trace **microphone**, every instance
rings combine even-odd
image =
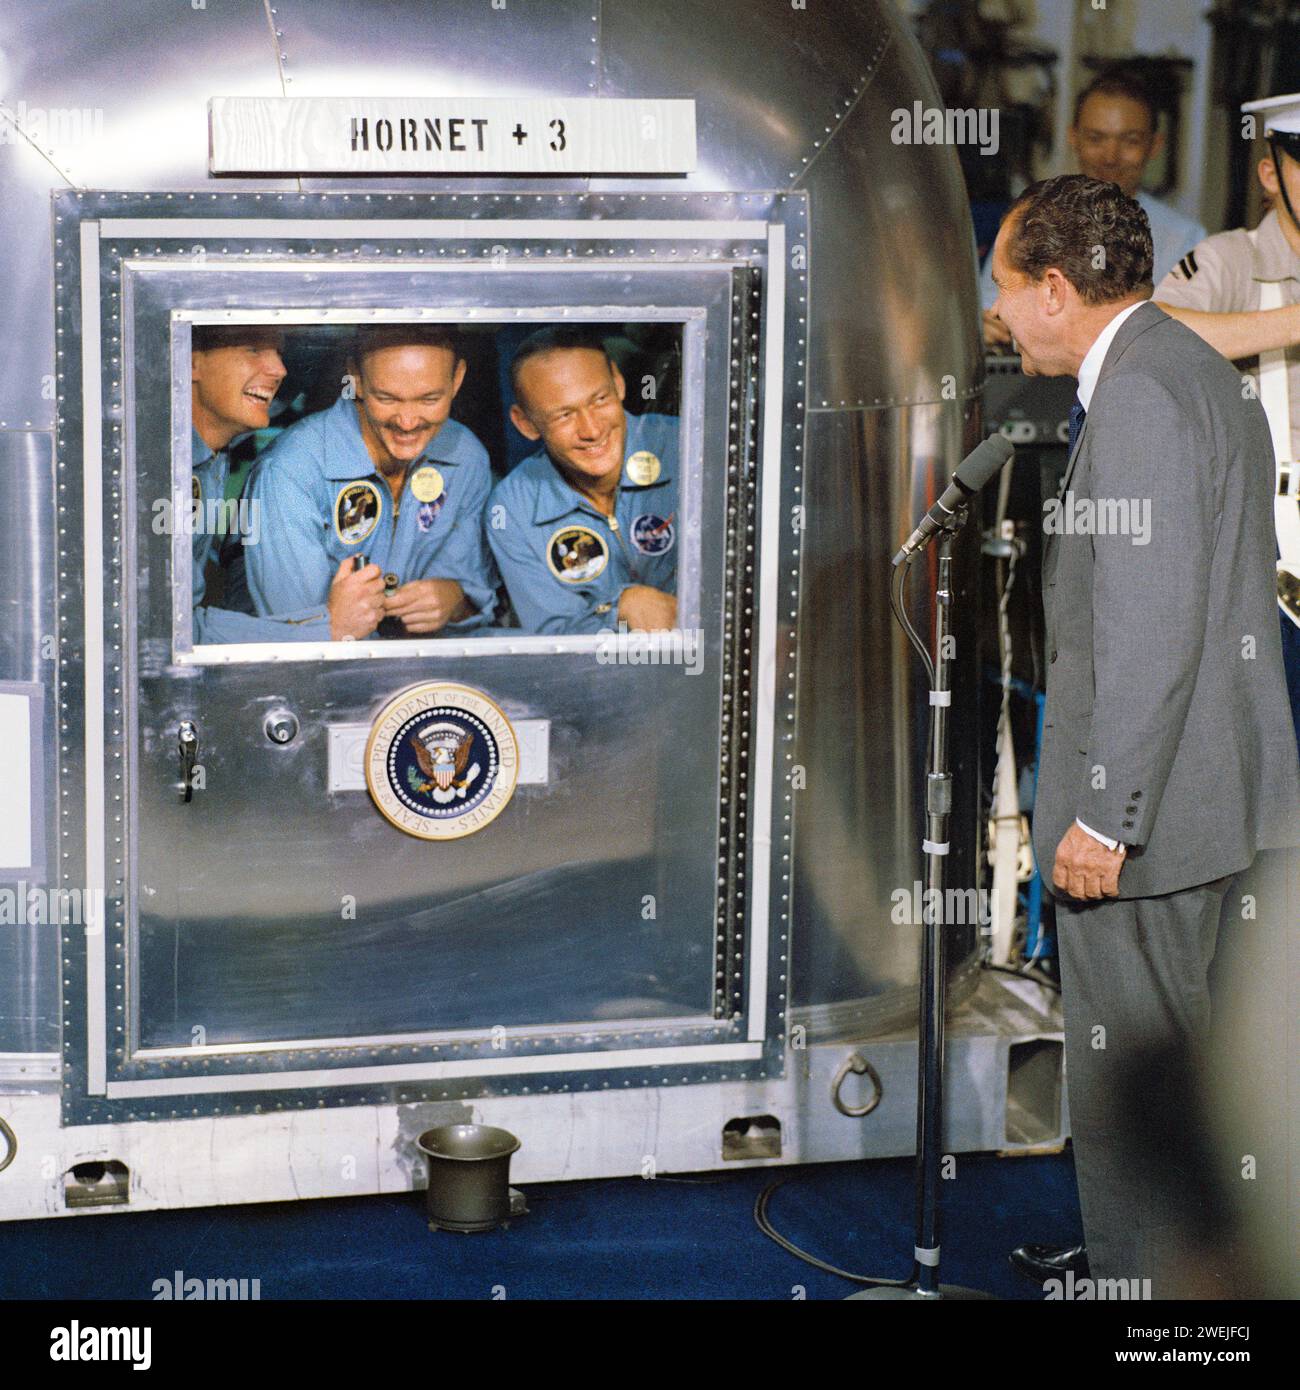
[[[895,567],[912,556],[948,525],[955,511],[977,493],[1014,455],[1014,447],[1004,435],[994,434],[982,442],[959,464],[949,485],[924,517],[892,561]]]

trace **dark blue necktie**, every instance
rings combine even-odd
[[[1086,412],[1082,404],[1077,398],[1069,409],[1068,426],[1068,436],[1069,454],[1073,454],[1080,433],[1086,418]]]

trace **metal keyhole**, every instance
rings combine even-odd
[[[191,720],[183,720],[178,729],[178,749],[180,760],[180,791],[183,802],[188,803],[192,800],[193,782],[193,773],[198,751],[198,728]]]
[[[267,739],[278,745],[285,745],[293,741],[299,730],[299,723],[297,718],[290,710],[276,709],[267,714],[263,726]]]

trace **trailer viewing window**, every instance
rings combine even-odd
[[[618,632],[681,631],[699,610],[698,563],[678,564],[691,535],[700,471],[704,328],[701,310],[653,308],[638,318],[553,317],[536,310],[495,321],[401,316],[390,310],[313,322],[302,314],[172,315],[172,459],[170,495],[137,499],[154,535],[171,535],[174,634],[177,653],[251,643],[281,650],[306,642],[330,644],[323,656],[356,656],[345,644],[364,641],[369,655],[410,654],[414,643],[534,637],[593,640]]]

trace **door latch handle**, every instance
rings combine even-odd
[[[182,801],[188,803],[192,800],[193,774],[198,748],[198,727],[190,720],[183,720],[178,729],[178,747],[180,762],[180,790]]]

